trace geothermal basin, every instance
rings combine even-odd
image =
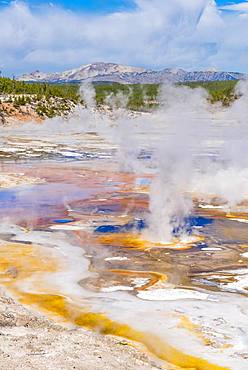
[[[145,139],[147,132],[139,133],[141,150],[130,155],[131,168],[120,164],[124,152],[126,160],[130,152],[109,134],[104,136],[96,132],[56,132],[47,134],[45,130],[34,138],[35,129],[19,129],[6,129],[0,140],[1,169],[0,182],[0,282],[12,296],[20,302],[67,326],[81,326],[108,335],[123,337],[159,359],[166,369],[247,369],[248,347],[248,201],[244,198],[228,205],[223,193],[206,192],[209,186],[187,188],[184,197],[184,212],[180,207],[170,208],[169,216],[163,212],[164,203],[175,195],[175,187],[157,200],[151,201],[152,193],[161,192],[172,181],[156,183],[159,163],[154,161],[155,154],[147,147]],[[163,228],[163,216],[170,219],[171,237],[162,239],[150,226],[155,222]],[[152,211],[161,200],[161,209]]]

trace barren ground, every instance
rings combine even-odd
[[[0,288],[0,366],[1,370],[35,369],[57,369],[61,370],[68,369],[84,370],[105,369],[131,370],[160,369],[159,364],[149,358],[146,354],[131,346],[129,342],[120,338],[109,337],[105,337],[93,332],[79,328],[70,329],[62,326],[24,307],[6,295],[6,293]]]

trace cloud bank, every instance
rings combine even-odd
[[[248,24],[247,3],[241,4],[237,9],[233,6],[218,8],[214,0],[135,0],[136,8],[131,11],[118,12],[104,15],[79,13],[49,5],[37,8],[31,8],[23,2],[15,1],[0,10],[0,67],[5,74],[18,73],[38,69],[45,71],[56,71],[98,61],[114,62],[154,68],[173,67],[180,67],[188,69],[199,69],[214,68],[223,70],[248,72]]]

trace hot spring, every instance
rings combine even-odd
[[[0,140],[1,173],[0,178],[0,211],[2,221],[0,227],[1,284],[19,301],[66,325],[79,326],[98,331],[104,335],[116,335],[140,344],[153,355],[160,359],[166,368],[222,369],[247,369],[248,341],[248,160],[246,154],[247,143],[248,95],[246,82],[236,85],[240,97],[229,108],[210,104],[205,90],[166,85],[160,91],[160,107],[152,113],[131,114],[123,108],[113,109],[109,115],[98,111],[94,105],[91,88],[82,87],[82,93],[87,100],[88,109],[79,109],[69,120],[51,119],[41,125],[27,124],[13,128],[3,128]]]

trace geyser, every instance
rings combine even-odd
[[[236,95],[240,97],[229,107],[223,107],[218,104],[213,105],[209,101],[209,96],[205,89],[165,84],[160,88],[159,107],[153,113],[130,113],[124,108],[127,103],[127,97],[119,94],[117,98],[112,96],[106,100],[111,106],[110,114],[101,112],[96,109],[94,88],[89,84],[84,84],[79,91],[86,103],[87,109],[78,109],[67,122],[60,119],[47,120],[42,126],[28,124],[21,128],[21,133],[31,138],[35,134],[39,134],[40,141],[48,135],[53,139],[54,151],[56,155],[56,145],[59,135],[63,133],[65,147],[74,147],[76,152],[81,143],[80,135],[89,132],[96,132],[108,142],[112,143],[117,149],[116,158],[122,171],[141,173],[146,173],[151,181],[149,192],[149,213],[140,215],[146,219],[147,229],[142,231],[144,239],[165,244],[172,241],[175,236],[185,239],[188,235],[187,216],[191,214],[193,206],[192,199],[208,200],[217,197],[221,198],[226,211],[230,211],[244,199],[248,196],[248,162],[247,157],[244,153],[247,146],[248,88],[248,82],[242,81],[236,85]],[[20,129],[11,129],[11,134],[20,134]],[[9,135],[10,131],[6,129],[3,133]]]
[[[248,195],[248,163],[241,149],[247,147],[247,82],[242,81],[236,85],[236,95],[240,97],[229,107],[223,107],[219,104],[211,104],[207,91],[202,88],[193,88],[165,84],[161,87],[159,99],[159,108],[151,114],[143,114],[133,117],[128,116],[125,111],[117,110],[115,114],[115,122],[110,124],[106,131],[113,141],[119,145],[119,157],[121,168],[139,173],[144,170],[153,176],[150,188],[150,199],[149,214],[147,218],[148,229],[144,230],[144,238],[155,242],[168,243],[173,239],[175,230],[180,238],[186,238],[188,234],[187,217],[192,211],[192,200],[199,196],[206,200],[214,196],[219,197],[224,201],[226,210],[230,210]],[[141,160],[140,152],[145,153],[152,153],[151,158],[147,156],[148,160]],[[232,185],[235,184],[235,192]]]

